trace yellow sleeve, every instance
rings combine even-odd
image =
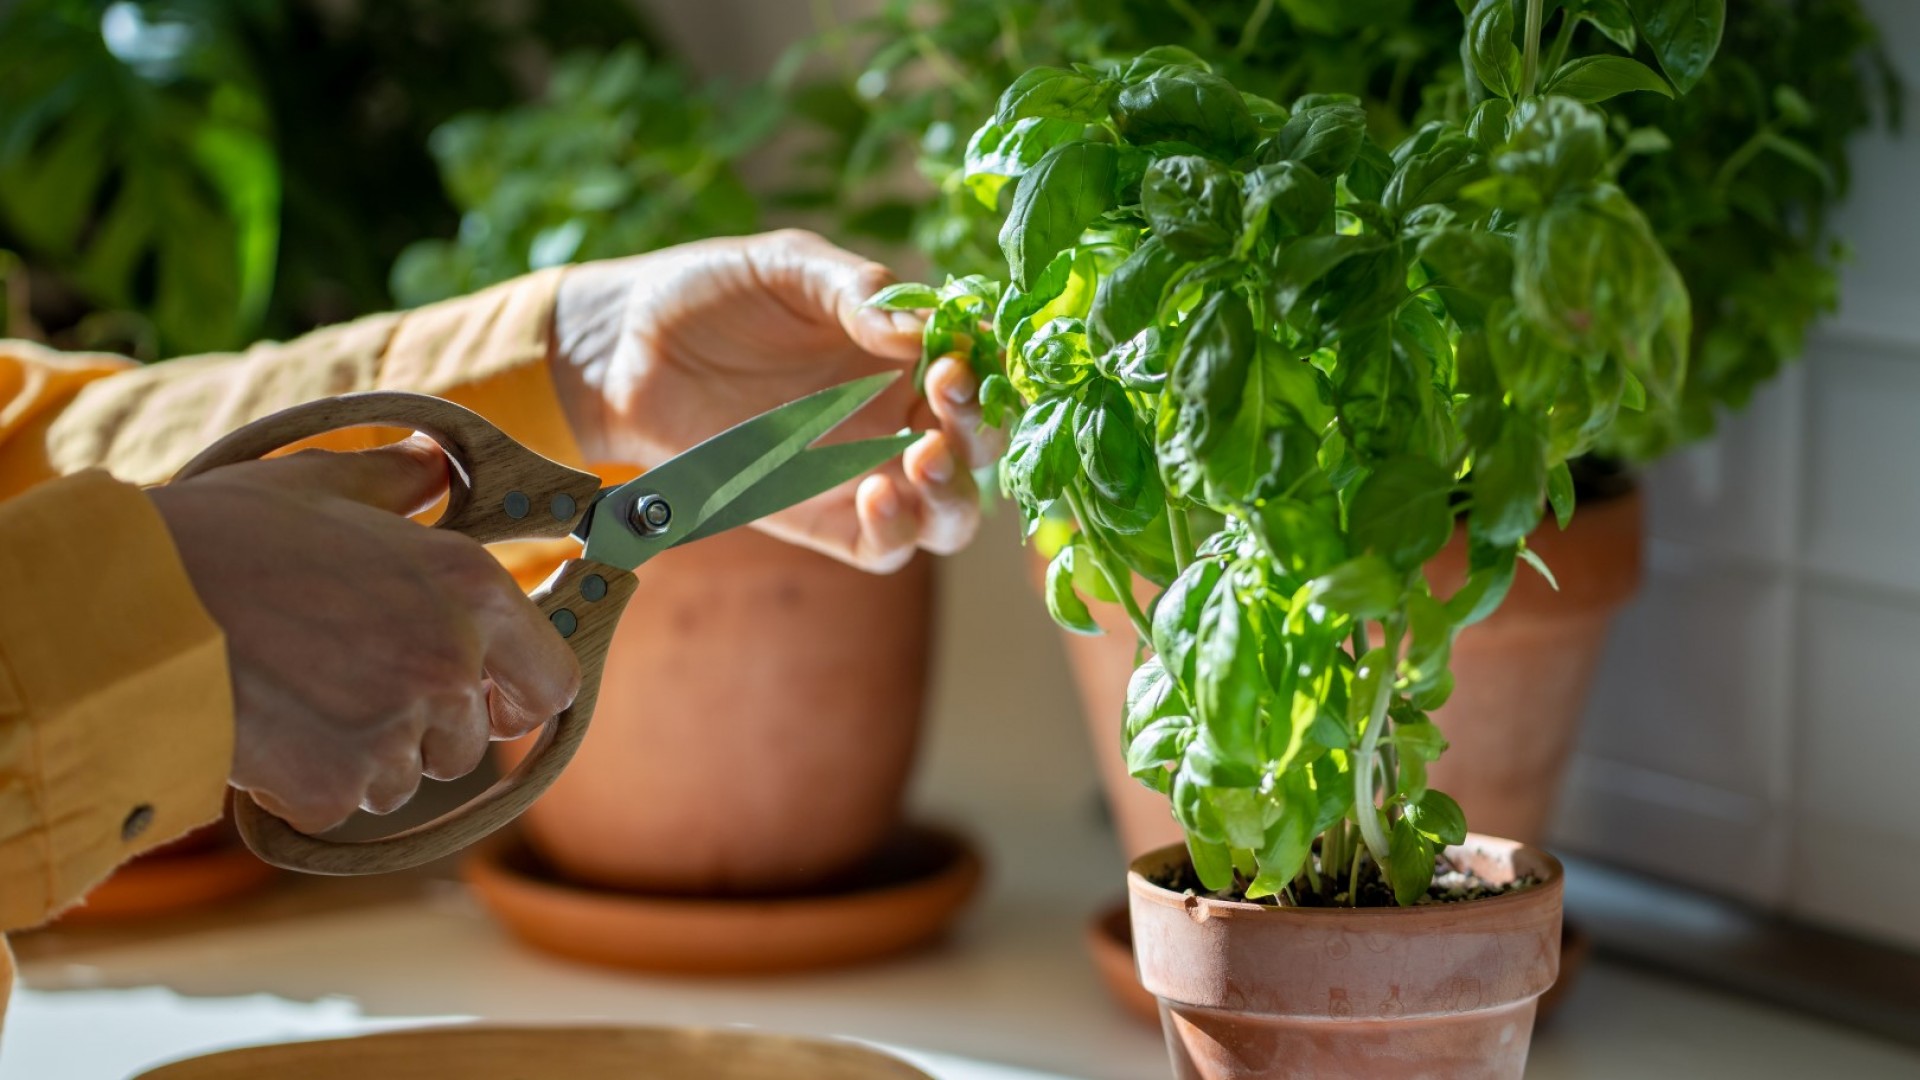
[[[407,313],[380,315],[240,353],[187,358],[145,368],[116,357],[61,354],[22,342],[0,342],[0,748],[0,931],[35,924],[77,899],[118,862],[218,815],[231,756],[232,716],[224,640],[200,606],[159,517],[135,485],[162,482],[201,447],[233,428],[286,406],[317,397],[368,389],[405,389],[431,393],[474,407],[533,450],[572,464],[580,455],[546,368],[557,271],[547,271],[458,300]],[[367,430],[317,441],[334,449],[377,445],[393,433]]]
[[[193,592],[162,519],[142,491],[95,470],[45,484],[0,506],[0,695],[0,930],[33,925],[80,897],[122,860],[211,819],[219,812],[231,755],[231,703],[223,637]]]

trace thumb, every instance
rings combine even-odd
[[[447,456],[433,440],[420,434],[399,442],[374,449],[350,452],[305,451],[259,463],[260,468],[273,470],[271,481],[285,490],[340,497],[401,515],[411,515],[433,504],[448,489],[449,467]]]

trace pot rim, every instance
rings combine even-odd
[[[1161,865],[1170,859],[1191,860],[1185,842],[1161,846],[1131,860],[1128,872],[1129,891],[1139,898],[1170,906],[1206,906],[1209,917],[1363,919],[1368,921],[1398,919],[1403,924],[1421,919],[1449,920],[1468,910],[1482,914],[1501,905],[1512,906],[1530,903],[1543,890],[1558,891],[1564,887],[1564,865],[1550,852],[1534,845],[1471,832],[1465,842],[1445,848],[1448,857],[1474,848],[1477,842],[1511,846],[1515,860],[1524,855],[1543,864],[1542,880],[1534,886],[1494,896],[1456,902],[1411,906],[1349,908],[1337,907],[1284,907],[1241,900],[1224,900],[1189,891],[1175,891],[1152,881],[1141,870],[1143,865]]]

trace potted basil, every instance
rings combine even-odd
[[[1617,178],[1663,240],[1695,299],[1691,372],[1677,410],[1630,412],[1569,467],[1583,510],[1565,531],[1548,521],[1529,541],[1561,577],[1558,591],[1539,577],[1520,577],[1501,610],[1457,639],[1451,655],[1459,691],[1435,717],[1455,746],[1435,773],[1484,827],[1523,840],[1543,835],[1586,707],[1587,690],[1614,614],[1638,586],[1643,542],[1634,468],[1701,436],[1799,354],[1807,326],[1834,305],[1841,250],[1824,235],[1823,220],[1848,187],[1848,140],[1881,112],[1896,120],[1900,89],[1859,0],[1754,0],[1731,13],[1717,60],[1685,94],[1640,93],[1608,100],[1609,120],[1623,136]],[[828,134],[817,160],[824,179],[808,192],[841,210],[843,230],[912,241],[948,274],[976,273],[993,265],[1001,183],[991,160],[1002,144],[966,138],[992,112],[995,93],[1028,65],[1090,62],[1172,41],[1189,47],[1242,90],[1285,100],[1307,90],[1359,95],[1375,139],[1392,146],[1427,118],[1468,120],[1474,100],[1458,58],[1460,11],[1445,3],[1294,0],[1279,5],[1203,0],[1175,6],[1123,0],[1090,19],[1079,0],[941,0],[894,6],[829,31],[828,40],[855,63],[794,95],[796,108]],[[1177,835],[1163,798],[1132,784],[1107,734],[1134,660],[1124,633],[1066,640],[1124,849],[1134,855]],[[1606,70],[1623,56],[1659,62],[1635,15],[1667,33],[1666,5],[1578,0],[1544,7],[1543,70],[1585,53],[1584,70]],[[1469,538],[1463,526],[1429,571],[1436,588],[1457,584],[1467,571]],[[873,181],[910,152],[933,189],[911,193]],[[1092,616],[1111,631],[1125,630],[1126,614],[1114,604],[1092,603]],[[1043,529],[1036,548],[1051,555],[1065,530]]]
[[[1136,954],[1182,1076],[1520,1076],[1536,1003],[1558,969],[1561,875],[1553,856],[1524,844],[1469,834],[1460,807],[1426,779],[1447,743],[1430,717],[1450,696],[1454,636],[1498,608],[1522,561],[1549,573],[1527,541],[1549,508],[1563,525],[1576,510],[1570,463],[1608,433],[1623,410],[1661,417],[1678,407],[1692,327],[1688,290],[1643,214],[1615,182],[1620,149],[1595,101],[1697,79],[1718,37],[1689,22],[1649,35],[1668,76],[1623,56],[1541,63],[1541,1],[1484,0],[1468,15],[1466,53],[1480,96],[1463,123],[1427,122],[1390,148],[1375,143],[1356,98],[1312,93],[1283,104],[1242,92],[1184,48],[1019,75],[972,142],[982,184],[1012,190],[998,238],[1007,274],[892,289],[875,303],[930,312],[927,355],[966,349],[980,372],[988,419],[1012,427],[1000,479],[1030,533],[1061,508],[1075,524],[1047,571],[1047,607],[1066,629],[1094,633],[1090,597],[1119,604],[1145,657],[1131,675],[1122,741],[1130,774],[1169,798],[1185,841],[1136,858],[1129,877]],[[1448,542],[1463,511],[1470,543],[1462,582],[1436,590],[1423,570]],[[1160,589],[1141,604],[1136,578]]]

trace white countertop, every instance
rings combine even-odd
[[[1083,921],[1099,901],[1077,886],[1113,858],[1109,844],[1091,824],[1053,836],[989,831],[1022,840],[996,862],[997,876],[951,941],[931,952],[845,972],[763,979],[702,980],[649,977],[563,962],[523,948],[490,923],[458,885],[436,881],[411,897],[344,910],[184,932],[149,940],[101,940],[74,933],[52,951],[28,943],[22,968],[27,987],[17,998],[0,1058],[0,1080],[118,1080],[136,1068],[193,1051],[239,1043],[467,1017],[524,1022],[583,1020],[706,1025],[746,1024],[795,1033],[850,1036],[905,1050],[939,1080],[1161,1080],[1168,1074],[1159,1035],[1121,1014],[1104,997],[1080,945]],[[1852,1080],[1920,1076],[1920,1054],[1772,1009],[1604,963],[1591,965],[1562,1015],[1536,1038],[1530,1075],[1551,1080],[1844,1076]]]

